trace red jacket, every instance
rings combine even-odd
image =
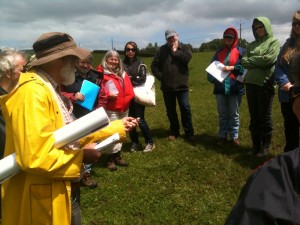
[[[128,110],[130,102],[134,97],[134,93],[132,85],[129,77],[127,73],[125,71],[122,76],[123,77],[120,77],[106,70],[102,70],[101,66],[96,69],[101,72],[103,71],[103,75],[103,79],[99,93],[98,98],[97,108],[102,107],[104,107],[106,110],[120,112],[124,112]],[[105,89],[106,83],[110,80],[112,80],[119,93],[118,94],[117,98],[113,99],[109,99],[109,94],[108,90]]]

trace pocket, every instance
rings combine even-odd
[[[46,185],[31,185],[30,189],[31,209],[31,213],[32,223],[33,225],[38,224],[51,224],[52,220],[52,192],[51,185],[44,184]]]

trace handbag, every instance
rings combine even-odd
[[[134,100],[138,103],[145,106],[155,106],[156,104],[155,85],[154,86],[155,80],[154,76],[147,72],[147,74],[145,83],[141,85],[133,87],[135,95]],[[145,64],[140,64],[139,67],[139,69],[141,65],[145,66],[147,68]]]

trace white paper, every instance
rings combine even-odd
[[[96,150],[100,151],[106,148],[120,140],[120,138],[119,133],[116,133],[112,135],[106,139],[97,144],[95,147]]]
[[[113,81],[114,80],[109,80],[105,85],[105,90],[110,93],[113,94],[117,94],[119,93]]]
[[[206,71],[210,74],[220,82],[222,83],[226,77],[230,74],[230,71],[223,71],[223,69],[225,65],[218,61],[213,61],[206,69]]]
[[[95,110],[67,125],[61,128],[54,132],[55,140],[55,147],[59,148],[78,139],[87,135],[108,125],[109,123],[109,119],[104,109],[102,107],[96,110]],[[20,171],[20,168],[16,161],[15,153],[14,153],[0,160],[0,183],[11,177]]]
[[[244,82],[244,79],[248,71],[248,69],[244,69],[244,73],[241,75],[237,76],[237,80],[242,83]]]

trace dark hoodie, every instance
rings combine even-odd
[[[234,42],[230,48],[224,45],[223,47],[217,50],[211,61],[218,61],[228,66],[234,66],[234,69],[230,75],[221,83],[217,80],[209,73],[207,75],[207,79],[212,83],[214,83],[214,94],[226,94],[235,95],[240,94],[238,95],[244,94],[244,84],[236,80],[237,76],[243,74],[244,69],[240,66],[240,62],[243,55],[245,51],[243,48],[237,46],[238,42],[238,33],[236,29],[231,27],[224,31],[223,36],[228,30],[232,30],[235,34]]]
[[[272,75],[275,69],[275,63],[280,50],[280,43],[278,39],[273,36],[271,24],[268,18],[264,17],[258,17],[254,19],[260,22],[264,25],[266,31],[266,35],[262,38],[258,38],[254,29],[252,25],[252,29],[254,36],[256,40],[250,43],[247,48],[247,53],[242,59],[242,66],[249,70],[245,78],[245,84],[253,84],[263,86],[266,82]]]

